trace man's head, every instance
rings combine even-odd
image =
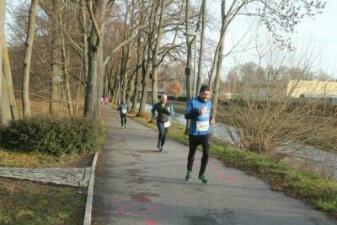
[[[165,94],[164,93],[161,97],[161,102],[162,104],[166,104],[167,100],[167,95]]]
[[[203,101],[208,101],[211,95],[210,89],[209,89],[208,85],[202,85],[199,92],[199,98]]]

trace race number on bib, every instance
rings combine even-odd
[[[167,128],[171,126],[171,125],[170,121],[168,121],[164,123],[164,127]]]
[[[127,113],[127,110],[126,109],[122,109],[122,113],[125,114]]]
[[[209,127],[209,122],[208,120],[206,121],[197,121],[196,128],[197,131],[201,132],[208,131]]]

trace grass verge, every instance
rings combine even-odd
[[[48,224],[57,225],[79,225],[83,224],[84,210],[86,195],[85,189],[84,189],[46,185],[25,181],[19,181],[7,179],[1,179],[0,186],[0,225],[44,225]]]
[[[272,190],[283,192],[289,196],[300,199],[313,207],[326,213],[333,217],[337,218],[337,182],[326,180],[301,170],[293,168],[286,164],[277,162],[274,160],[266,156],[246,151],[238,150],[233,146],[227,143],[217,140],[212,140],[211,153],[214,157],[221,160],[227,165],[244,171],[252,175],[259,177],[271,186]],[[184,144],[188,144],[188,136],[184,134],[184,127],[173,123],[168,136]],[[146,118],[132,117],[137,121],[151,128],[156,129],[155,123],[149,123],[149,116],[145,117]]]

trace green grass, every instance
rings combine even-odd
[[[17,181],[6,179],[1,179],[0,186],[0,225],[44,225],[48,224],[57,225],[79,225],[83,224],[85,202],[86,196],[85,190],[83,189],[45,185],[24,181]]]
[[[0,148],[0,167],[9,167],[32,168],[54,167],[83,166],[88,166],[92,157],[93,153],[83,153],[79,154],[75,153],[71,154],[57,156],[34,152],[32,153],[17,152],[9,151]]]
[[[300,199],[315,208],[335,217],[337,217],[337,182],[327,180],[292,167],[286,164],[277,162],[269,157],[251,152],[236,149],[235,147],[227,143],[217,140],[212,140],[211,152],[212,156],[222,161],[227,165],[245,171],[245,172],[260,178],[270,185],[273,190],[277,191],[281,191],[292,197]],[[168,136],[184,144],[188,144],[188,136],[184,134],[184,127],[173,123]],[[148,117],[144,118],[134,117],[135,120],[151,128],[156,129],[155,125],[152,123],[148,123]]]

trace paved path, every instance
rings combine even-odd
[[[186,159],[188,150],[186,146],[169,139],[164,152],[160,154],[155,148],[157,133],[129,119],[127,129],[119,129],[119,118],[116,112],[110,112],[105,115],[108,127],[108,137],[103,151],[100,155],[97,164],[94,195],[93,225],[213,225],[336,225],[337,221],[328,219],[325,215],[308,207],[300,201],[287,197],[281,193],[271,191],[269,186],[263,182],[238,170],[225,167],[219,160],[211,159],[207,170],[210,180],[210,184],[201,184],[197,178],[201,153],[197,153],[193,179],[190,183],[184,181]]]

